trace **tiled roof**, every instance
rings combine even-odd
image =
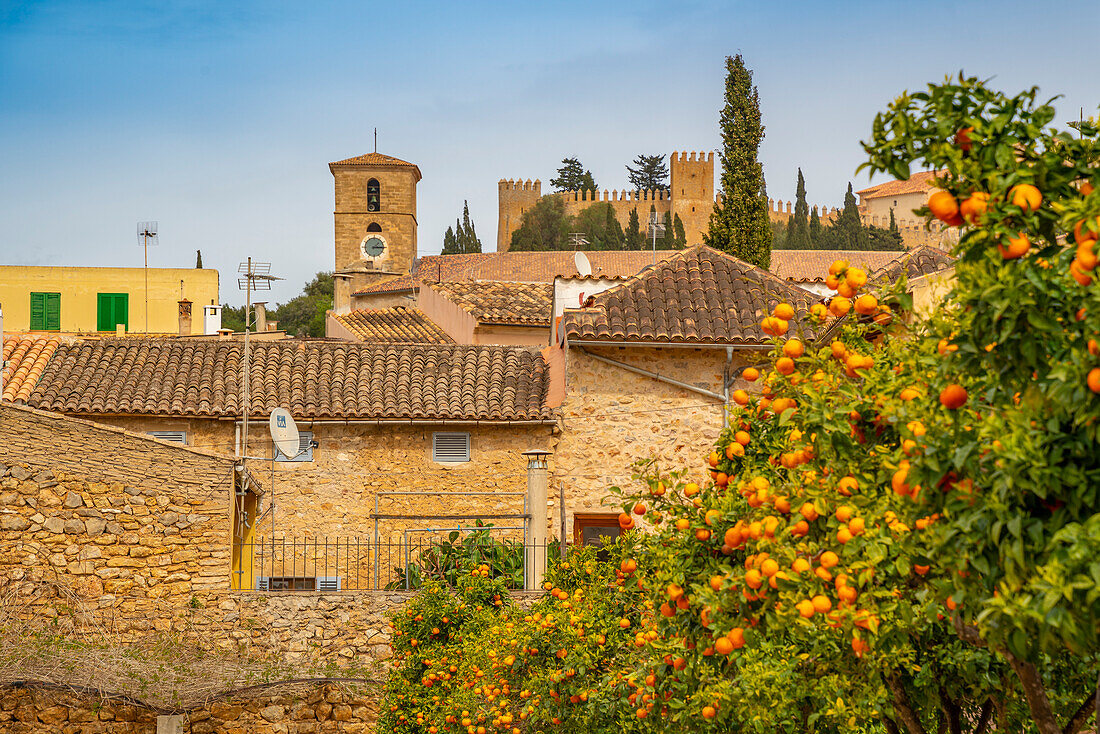
[[[3,370],[3,388],[2,399],[11,402],[25,402],[32,392],[45,368],[61,341],[58,337],[35,335],[4,335],[3,344],[3,360],[7,363]]]
[[[770,271],[775,275],[785,280],[799,282],[823,282],[828,273],[829,265],[836,260],[846,260],[850,265],[862,268],[870,273],[883,267],[898,257],[899,251],[857,251],[835,250],[772,250]]]
[[[894,282],[904,272],[908,280],[949,268],[955,264],[956,258],[930,245],[924,245],[903,253],[884,267],[873,272],[868,279],[872,281],[883,281]]]
[[[796,317],[792,325],[792,333],[802,332],[803,338],[812,339],[816,333],[800,318],[816,299],[812,294],[758,268],[719,251],[703,246],[697,246],[679,253],[622,284],[594,296],[590,306],[582,309],[566,309],[563,320],[567,338],[576,341],[684,343],[746,345],[764,344],[767,339],[759,323],[779,302],[786,301],[796,308]]]
[[[472,281],[431,284],[431,288],[472,315],[481,323],[514,324],[544,326],[550,323],[554,287],[552,283],[526,283],[491,281]]]
[[[282,405],[299,419],[456,420],[514,421],[553,418],[546,403],[549,380],[548,366],[537,349],[515,347],[432,345],[388,346],[345,342],[284,340],[252,343],[250,414],[261,418]],[[242,341],[135,340],[102,340],[60,344],[27,403],[34,407],[72,414],[102,414],[228,417],[240,414],[240,384]]]
[[[335,319],[362,341],[379,344],[450,344],[454,341],[421,311],[415,308],[400,306],[386,309],[365,309],[355,310],[345,314],[332,314]]]
[[[414,170],[417,182],[422,178],[419,168],[415,164],[387,155],[374,152],[329,163],[330,169],[335,166],[354,166],[400,168],[410,168]]]
[[[915,193],[924,193],[930,191],[933,187],[932,181],[940,172],[932,171],[913,173],[908,180],[895,180],[876,185],[856,192],[862,199],[871,199]]]
[[[539,283],[552,283],[557,276],[577,276],[574,251],[553,251],[549,252],[512,252],[425,256],[419,260],[411,274],[357,291],[354,295],[366,295],[416,289],[423,282],[451,282],[475,280]],[[654,252],[650,250],[634,251],[594,251],[585,253],[592,267],[593,276],[616,277],[631,277],[654,262]],[[657,250],[656,261],[662,261],[676,254],[674,250]]]

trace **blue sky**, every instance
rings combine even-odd
[[[1034,84],[1058,101],[1061,122],[1096,112],[1100,94],[1095,45],[1100,9],[1098,2],[727,2],[311,2],[0,2],[0,263],[9,264],[141,265],[142,254],[134,233],[137,220],[158,219],[162,241],[150,254],[151,266],[191,267],[196,249],[222,273],[222,301],[237,302],[235,266],[251,254],[288,280],[276,287],[271,300],[287,300],[317,271],[333,269],[332,182],[326,163],[372,150],[372,128],[379,128],[379,151],[418,163],[425,177],[419,187],[419,253],[435,253],[466,198],[486,249],[494,248],[499,178],[551,178],[562,157],[577,155],[604,188],[624,188],[626,163],[639,153],[717,149],[725,55],[741,52],[756,77],[767,134],[761,152],[770,195],[792,198],[797,167],[803,168],[811,203],[837,206],[850,179],[861,189],[869,179],[853,175],[873,116],[898,94],[962,69],[1013,92]]]

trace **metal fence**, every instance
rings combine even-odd
[[[504,533],[494,538],[484,528],[453,529],[441,535],[428,535],[424,530],[406,531],[399,542],[374,542],[371,538],[351,537],[299,538],[279,537],[236,545],[232,585],[234,589],[273,592],[329,592],[353,590],[417,590],[429,579],[441,579],[453,584],[468,565],[487,564],[491,578],[503,578],[508,588],[523,589],[528,568],[534,568],[536,557],[539,561],[560,555],[560,544],[555,540],[538,548],[525,542],[521,532],[510,537],[508,532],[523,528],[491,528]]]

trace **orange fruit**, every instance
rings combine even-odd
[[[750,442],[751,439],[749,433],[745,431],[736,431],[734,438],[737,443],[743,446],[747,446]]]
[[[1079,243],[1088,239],[1096,239],[1100,233],[1100,216],[1097,216],[1091,224],[1091,230],[1089,220],[1082,220],[1076,224],[1074,230],[1075,240]]]
[[[806,619],[813,617],[816,610],[813,603],[809,600],[805,599],[797,603],[796,608],[801,616]]]
[[[792,565],[792,570],[800,574],[810,569],[811,566],[808,560],[800,557],[801,558],[796,558]]]
[[[976,224],[979,218],[987,211],[990,198],[989,194],[982,192],[974,192],[964,201],[959,205],[959,213],[965,220],[971,224]]]
[[[1076,258],[1082,270],[1089,271],[1093,270],[1099,261],[1095,250],[1096,240],[1084,240],[1078,244],[1076,251]]]
[[[1071,263],[1069,270],[1072,277],[1082,286],[1087,286],[1092,283],[1092,277],[1081,264],[1079,260],[1075,259]]]
[[[954,410],[960,408],[967,402],[968,396],[967,391],[961,386],[957,384],[950,384],[940,394],[939,400],[944,407],[950,410]]]
[[[817,303],[811,306],[810,312],[813,317],[818,320],[821,321],[825,320],[828,312],[824,304]]]
[[[835,515],[837,520],[843,523],[847,523],[852,518],[854,511],[852,507],[846,505],[842,505],[836,510]]]
[[[773,559],[768,558],[761,565],[761,572],[767,577],[774,577],[779,570],[779,564]]]
[[[833,341],[830,345],[830,349],[834,357],[841,358],[847,354],[847,347],[843,342],[837,341]]]
[[[1100,394],[1100,367],[1097,367],[1090,370],[1086,378],[1086,383],[1088,387],[1092,392]]]
[[[674,582],[666,586],[666,592],[670,599],[675,600],[679,599],[683,595],[684,591],[682,587]]]
[[[788,357],[795,359],[802,356],[805,352],[805,348],[802,342],[797,339],[790,339],[783,345],[783,353]]]
[[[907,483],[907,479],[908,469],[905,468],[899,469],[893,474],[891,482],[894,492],[899,495],[905,495],[909,494],[911,490]]]
[[[971,149],[973,144],[971,136],[974,130],[974,127],[963,127],[965,128],[960,128],[955,137],[955,142],[959,149],[966,153],[968,153]]]
[[[750,398],[747,392],[743,390],[735,390],[732,394],[732,398],[734,402],[740,405],[744,406],[749,402]]]
[[[633,508],[633,512],[637,515],[645,515],[647,510],[645,505],[641,503],[637,503]]]
[[[742,371],[741,375],[744,380],[752,382],[759,378],[759,370],[752,367],[748,367]]]
[[[713,719],[716,715],[716,711],[714,707],[710,706],[705,706],[702,708],[701,715],[706,719]]]
[[[877,300],[875,296],[868,293],[863,295],[856,299],[854,306],[857,313],[864,315],[869,315],[874,314],[878,306]]]
[[[856,289],[849,285],[847,281],[840,281],[835,289],[840,296],[851,299],[855,295]]]
[[[852,267],[847,270],[845,277],[845,281],[852,289],[858,289],[867,283],[867,273],[863,269],[856,267]]]
[[[734,649],[732,641],[724,636],[717,639],[714,644],[714,650],[717,654],[724,655],[729,655]]]
[[[819,515],[813,504],[809,502],[804,503],[800,509],[800,513],[808,522],[812,522],[817,519]]]
[[[838,483],[838,492],[845,496],[850,496],[854,491],[858,489],[858,483],[853,476],[845,476]]]
[[[857,535],[863,532],[866,526],[865,519],[858,517],[854,517],[848,524],[848,530],[853,535]]]
[[[933,216],[942,221],[950,225],[955,226],[962,222],[959,212],[959,206],[958,202],[952,194],[946,191],[937,191],[930,196],[928,200],[928,206]]]
[[[785,321],[789,321],[795,316],[795,310],[789,303],[780,303],[774,308],[773,315],[777,318]]]
[[[843,296],[839,296],[832,298],[828,306],[830,313],[839,318],[847,314],[851,307],[851,303],[849,299]]]
[[[842,544],[845,544],[851,540],[853,536],[849,529],[846,527],[841,527],[837,532],[837,541]]]
[[[926,575],[930,569],[930,566],[926,565],[921,565],[915,564],[913,567],[915,572],[919,575]]]
[[[822,567],[827,569],[835,567],[839,562],[839,558],[835,552],[831,551],[825,551],[820,557],[819,562]]]
[[[844,260],[835,260],[829,265],[828,273],[833,276],[836,276],[848,268],[848,261]]]
[[[1089,339],[1087,343],[1087,350],[1090,355],[1095,356],[1100,356],[1100,344],[1094,339]]]
[[[727,637],[731,642],[734,649],[739,649],[744,646],[745,642],[744,637],[744,630],[739,627],[733,627],[728,634],[727,632]]]
[[[795,368],[795,363],[790,357],[780,357],[775,364],[775,368],[777,372],[783,375],[788,375],[794,372]]]
[[[745,583],[749,588],[758,589],[763,583],[763,579],[760,571],[755,569],[751,569],[745,573],[744,579]]]
[[[634,522],[633,518],[629,515],[625,513],[620,513],[618,517],[618,523],[621,529],[630,529],[634,526]]]
[[[830,599],[823,595],[817,595],[811,599],[814,610],[820,613],[826,613],[832,609],[832,603]]]
[[[998,249],[1003,259],[1007,260],[1020,258],[1030,250],[1030,241],[1026,235],[1021,233],[1016,237],[1007,237],[1005,241],[998,245]]]
[[[1009,201],[1027,212],[1033,211],[1039,207],[1043,199],[1042,195],[1038,188],[1030,184],[1019,184],[1011,189],[1009,193]]]

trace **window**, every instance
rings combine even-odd
[[[164,441],[173,442],[185,445],[187,444],[186,435],[186,431],[152,431],[147,434],[153,437]]]
[[[60,293],[32,292],[30,296],[30,329],[35,331],[42,330],[49,330],[56,331],[60,330]]]
[[[378,180],[371,178],[367,184],[367,212],[376,212],[380,211],[380,186]]]
[[[340,577],[258,577],[256,586],[257,590],[266,591],[339,591],[341,587]]]
[[[367,229],[368,232],[382,232],[381,226],[376,222],[372,222]]]
[[[469,462],[471,455],[470,433],[466,432],[461,433],[455,432],[445,433],[436,431],[433,435],[432,460],[438,463],[456,463]]]
[[[299,454],[295,457],[288,457],[276,448],[275,462],[309,462],[313,461],[313,450],[314,446],[313,433],[308,431],[299,431]]]
[[[128,332],[128,293],[99,293],[97,301],[97,331],[115,331],[118,324],[122,324]]]
[[[621,533],[621,529],[618,523],[618,515],[606,513],[574,513],[574,543],[579,545],[603,547],[605,538],[609,538],[613,542]]]

